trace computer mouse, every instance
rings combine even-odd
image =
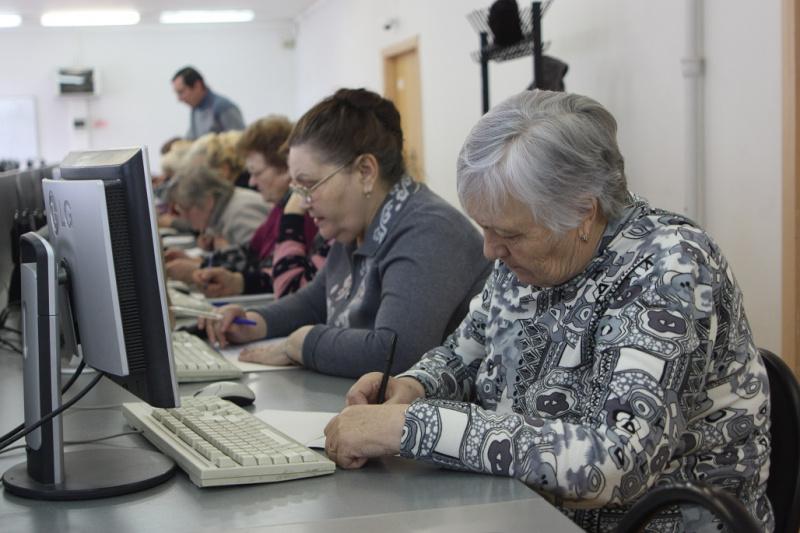
[[[255,399],[255,394],[249,387],[244,384],[230,381],[213,382],[194,393],[194,397],[212,396],[216,396],[240,406],[246,406],[252,404]]]

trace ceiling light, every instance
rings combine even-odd
[[[221,23],[248,22],[254,20],[254,12],[251,10],[188,10],[186,11],[163,11],[160,15],[159,21],[164,24],[201,23]]]
[[[21,16],[17,14],[9,13],[0,13],[0,28],[7,28],[19,26],[21,24],[22,20]]]
[[[140,14],[134,10],[94,10],[90,11],[52,11],[44,13],[41,17],[40,21],[43,26],[108,26],[131,25],[137,24],[140,20]]]

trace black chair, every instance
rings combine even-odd
[[[653,516],[668,507],[683,504],[693,504],[706,508],[721,520],[728,533],[759,533],[764,529],[733,494],[717,487],[699,483],[688,483],[655,488],[639,499],[625,515],[617,529],[617,533],[639,533]]]
[[[767,485],[767,494],[775,513],[775,533],[797,533],[800,526],[800,386],[791,369],[775,354],[765,349],[760,349],[769,377],[771,402],[771,446],[769,479]]]
[[[789,367],[776,354],[760,348],[769,379],[771,404],[771,437],[770,470],[767,485],[767,494],[773,508],[775,519],[775,533],[797,533],[800,526],[800,385]],[[625,516],[617,529],[617,533],[632,533],[640,531],[655,514],[667,507],[680,504],[693,504],[702,506],[717,515],[730,533],[759,532],[763,529],[732,494],[720,488],[698,483],[688,483],[683,485],[656,488],[640,499]]]

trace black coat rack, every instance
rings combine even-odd
[[[480,49],[472,54],[473,58],[481,64],[482,106],[483,114],[489,110],[489,61],[500,62],[532,55],[533,61],[534,87],[541,88],[542,78],[542,59],[543,49],[541,27],[542,16],[553,0],[548,0],[544,2],[532,2],[530,9],[521,9],[520,16],[523,39],[518,43],[508,46],[497,46],[489,44],[488,9],[476,10],[468,15],[468,19],[475,30],[479,33],[480,41]]]

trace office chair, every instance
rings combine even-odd
[[[800,386],[791,369],[775,354],[765,349],[759,349],[769,377],[771,404],[771,439],[770,468],[767,486],[767,495],[772,505],[775,517],[775,533],[796,533],[800,527]]]
[[[643,530],[654,515],[668,507],[683,504],[691,504],[700,506],[710,511],[722,521],[728,533],[760,533],[763,528],[732,493],[717,487],[701,483],[687,483],[679,485],[674,485],[655,488],[639,499],[625,515],[617,528],[617,533],[637,533]]]
[[[772,505],[775,519],[775,533],[797,533],[800,522],[800,385],[789,367],[775,354],[765,349],[759,349],[767,371],[770,387],[771,409],[771,445],[769,478],[767,484],[767,495]],[[698,483],[688,483],[683,485],[656,488],[638,501],[625,516],[617,529],[617,533],[631,533],[640,531],[652,516],[666,507],[679,504],[697,504],[709,510],[719,517],[729,532],[740,532],[761,531],[761,527],[732,494],[720,488]]]

